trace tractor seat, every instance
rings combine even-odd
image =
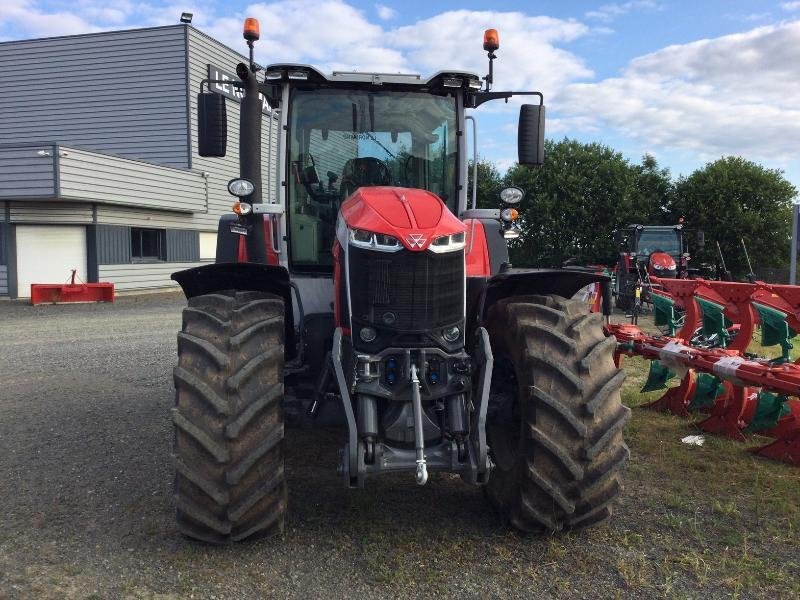
[[[342,175],[342,183],[354,190],[363,186],[376,186],[391,185],[390,171],[387,165],[382,161],[373,157],[350,158],[344,165]]]

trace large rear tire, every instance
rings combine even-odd
[[[489,500],[515,528],[528,532],[577,528],[596,524],[610,517],[613,503],[622,488],[622,471],[630,454],[622,435],[631,410],[621,404],[620,391],[625,374],[613,364],[614,338],[605,338],[601,315],[589,311],[585,303],[554,296],[526,296],[503,300],[491,307],[487,323],[495,359],[488,423],[488,439],[495,467],[486,489]]]
[[[178,365],[174,370],[176,405],[173,410],[175,474],[174,488],[179,530],[188,537],[214,544],[222,544],[283,531],[287,500],[283,451],[283,415],[284,305],[280,298],[262,293],[228,291],[191,298],[184,312],[182,331],[178,335]]]

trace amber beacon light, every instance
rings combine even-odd
[[[483,43],[483,47],[485,51],[489,52],[493,52],[499,49],[500,46],[499,41],[499,35],[496,29],[487,29],[484,33]]]
[[[259,23],[257,19],[249,17],[245,19],[243,29],[243,35],[244,39],[251,42],[260,39],[260,27]]]

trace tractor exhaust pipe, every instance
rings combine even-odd
[[[426,461],[424,453],[424,434],[422,416],[422,410],[420,390],[420,383],[416,365],[412,364],[410,370],[412,389],[412,403],[414,422],[415,439],[416,461],[417,466],[416,475],[416,481],[418,485],[425,485],[428,479],[428,475]]]
[[[254,191],[246,200],[252,205],[263,203],[262,194],[261,136],[262,120],[262,104],[259,94],[259,88],[254,67],[239,63],[237,67],[237,74],[242,81],[245,93],[240,105],[240,129],[239,144],[240,176],[254,183]],[[266,265],[267,260],[265,236],[263,222],[264,216],[254,212],[249,215],[251,230],[246,238],[247,242],[248,261]]]

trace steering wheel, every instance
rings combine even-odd
[[[391,172],[388,166],[384,162],[377,158],[373,157],[360,157],[348,160],[344,165],[340,187],[340,195],[343,200],[360,187],[373,186],[391,185]]]

